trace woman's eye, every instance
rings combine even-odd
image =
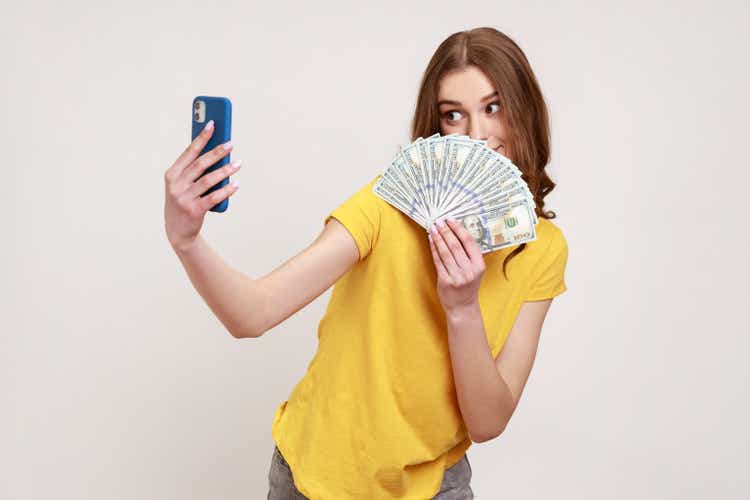
[[[499,103],[495,102],[494,103],[490,103],[488,106],[488,110],[489,109],[493,106],[497,106],[496,107],[495,111],[499,111],[500,107]],[[490,114],[494,112],[489,110]]]
[[[459,115],[461,114],[457,111],[449,111],[445,113],[445,116],[448,121],[454,121],[458,120],[458,118],[452,119],[451,117],[453,113]]]

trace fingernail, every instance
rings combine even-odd
[[[230,140],[222,145],[223,148],[228,151],[229,150],[232,148],[232,143]]]
[[[235,160],[237,161],[233,161],[231,165],[232,169],[237,170],[241,165],[241,160]]]
[[[214,125],[214,120],[209,120],[209,122],[207,122],[204,128],[204,130],[209,131],[213,129]]]
[[[230,184],[235,187],[239,187],[240,182],[238,181],[240,180],[235,180]]]
[[[440,228],[444,228],[445,226],[445,224],[444,219],[438,219],[436,222],[436,223]]]

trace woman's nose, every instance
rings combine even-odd
[[[486,133],[486,128],[482,122],[480,118],[475,116],[470,118],[468,134],[470,138],[477,140],[487,140]]]

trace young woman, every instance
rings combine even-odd
[[[565,291],[564,272],[567,261],[567,243],[560,229],[549,220],[556,214],[544,211],[544,198],[555,186],[545,172],[550,150],[548,115],[542,93],[524,53],[507,35],[489,27],[452,34],[440,45],[430,61],[422,81],[412,125],[412,140],[432,135],[457,133],[483,140],[519,167],[537,205],[536,241],[483,254],[470,232],[461,224],[449,220],[426,237],[423,228],[371,192],[379,174],[326,216],[322,232],[309,246],[266,275],[255,280],[229,267],[198,234],[207,209],[237,191],[231,184],[201,199],[200,194],[238,169],[228,166],[196,180],[203,171],[231,151],[231,144],[197,156],[212,134],[208,126],[166,171],[165,231],[196,289],[233,336],[257,338],[299,310],[335,283],[327,310],[318,327],[319,347],[304,376],[276,411],[271,431],[276,446],[269,474],[269,499],[472,498],[471,469],[465,451],[474,443],[484,442],[501,435],[517,406],[534,361],[543,321],[554,297]]]

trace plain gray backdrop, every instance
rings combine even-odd
[[[308,245],[321,232],[326,214],[385,168],[400,144],[406,144],[420,77],[437,45],[454,31],[490,25],[513,37],[529,57],[550,108],[553,142],[550,176],[559,184],[547,200],[568,240],[567,292],[554,300],[543,330],[536,362],[518,409],[501,437],[469,448],[477,499],[747,499],[748,421],[748,239],[745,197],[748,181],[748,8],[746,2],[467,2],[293,3],[281,2],[46,2],[5,2],[0,19],[2,90],[2,252],[0,366],[0,497],[11,499],[265,499],[272,447],[271,425],[274,413],[303,374],[317,347],[316,330],[331,290],[259,339],[234,340],[204,304],[169,246],[164,231],[164,173],[190,141],[190,102],[195,95],[226,95],[233,101],[233,159],[242,159],[241,186],[225,214],[208,213],[203,235],[230,265],[253,277],[264,275]]]

